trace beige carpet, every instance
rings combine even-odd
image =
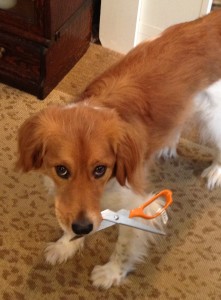
[[[180,159],[166,162],[157,162],[151,173],[151,179],[154,191],[169,187],[174,193],[174,203],[169,213],[170,219],[167,228],[168,235],[164,237],[159,237],[156,245],[152,245],[147,259],[132,273],[121,287],[114,287],[107,291],[97,290],[90,284],[89,275],[95,265],[106,262],[114,246],[116,238],[117,228],[113,228],[96,234],[89,238],[82,255],[78,255],[66,263],[52,267],[45,263],[43,252],[47,242],[54,240],[60,237],[61,232],[54,216],[53,199],[49,198],[39,176],[35,174],[18,174],[13,170],[16,157],[16,136],[19,125],[30,115],[40,110],[51,103],[64,103],[70,101],[92,78],[118,59],[119,55],[98,46],[92,45],[85,56],[48,97],[42,102],[32,96],[7,86],[0,84],[0,246],[0,299],[7,300],[58,299],[62,300],[71,299],[94,299],[98,300],[109,299],[123,300],[128,299],[148,299],[177,300],[182,299],[195,300],[217,300],[221,298],[221,191],[217,190],[210,192],[205,188],[205,183],[199,176],[203,169],[210,164],[211,156],[211,150],[187,139],[183,139],[179,146]]]

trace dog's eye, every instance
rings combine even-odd
[[[59,165],[55,167],[56,172],[58,176],[64,179],[68,179],[70,177],[70,173],[66,167],[62,165]]]
[[[97,179],[101,177],[105,174],[107,167],[103,165],[100,165],[96,167],[93,172],[94,177]]]

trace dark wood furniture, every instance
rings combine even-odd
[[[63,77],[85,53],[89,45],[91,33],[92,19],[92,0],[17,0],[16,4],[8,10],[0,9],[0,81],[35,95],[40,99],[44,99]]]

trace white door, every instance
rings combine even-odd
[[[193,20],[207,13],[211,10],[212,0],[141,0],[140,14],[139,16],[137,30],[135,38],[135,45],[141,41],[156,36],[165,29],[170,26],[177,23]]]
[[[207,13],[211,10],[212,0],[101,0],[100,39],[103,46],[122,53],[126,53],[139,42],[145,39],[151,38],[159,34],[164,29],[173,24],[195,19]]]

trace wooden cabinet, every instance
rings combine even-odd
[[[0,1],[0,81],[28,92],[35,95],[40,99],[44,99],[63,77],[85,53],[89,45],[91,33],[92,19],[92,0],[10,0],[15,5],[5,10]]]

